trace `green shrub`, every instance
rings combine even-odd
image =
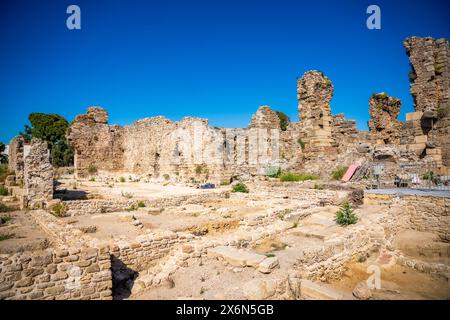
[[[195,168],[195,172],[198,176],[199,175],[201,174],[203,170],[203,166],[199,165],[198,164]]]
[[[170,178],[169,174],[164,174],[163,177],[165,180],[169,180]]]
[[[305,147],[305,144],[302,140],[301,138],[297,138],[299,139],[297,141],[300,146],[303,151]]]
[[[341,180],[344,175],[348,168],[349,167],[338,167],[331,172],[331,176],[333,180]]]
[[[4,186],[0,186],[0,196],[6,196],[8,195],[8,191]]]
[[[314,189],[317,190],[323,190],[324,188],[324,186],[319,184],[314,184]]]
[[[123,183],[127,181],[126,180],[124,177],[120,177],[119,180],[119,182]]]
[[[89,179],[89,181],[94,182],[97,180],[93,177]]]
[[[356,223],[358,219],[356,215],[355,216],[354,211],[351,205],[347,202],[345,202],[336,213],[336,220],[338,224],[343,225],[347,225],[354,224]]]
[[[266,253],[265,256],[269,258],[274,257],[275,257],[275,254],[273,253]]]
[[[97,167],[91,164],[91,166],[90,164],[87,170],[89,174],[90,175],[94,175],[98,173],[98,171]]]
[[[143,201],[139,201],[137,204],[138,208],[142,208],[146,207],[145,202]]]
[[[0,217],[0,225],[3,224],[7,223],[8,221],[12,220],[12,217],[8,214],[9,215],[4,215]]]
[[[425,173],[422,178],[424,180],[433,180],[434,178],[434,173],[432,171],[428,171],[430,172]]]
[[[8,240],[14,238],[15,234],[11,233],[12,234],[4,234],[0,235],[0,241]]]
[[[300,174],[289,172],[283,172],[280,176],[280,181],[285,182],[295,182],[300,181],[315,180],[319,177],[309,174]]]
[[[0,203],[0,212],[8,212],[13,210],[13,209],[6,205],[2,203]]]
[[[230,185],[230,180],[222,180],[220,183],[221,187],[222,186]]]
[[[64,217],[66,212],[66,209],[62,203],[56,203],[50,207],[50,210],[52,214],[58,217]]]
[[[280,176],[281,172],[281,168],[279,167],[274,166],[270,166],[266,168],[266,176],[273,178],[278,178]]]
[[[233,192],[235,192],[248,193],[249,191],[248,187],[243,183],[237,183],[237,184],[233,186],[232,191]]]
[[[0,182],[6,181],[5,180],[8,174],[8,166],[5,164],[1,164],[0,167]]]
[[[284,113],[280,111],[275,111],[280,121],[280,128],[282,131],[286,131],[288,126],[290,122],[290,120],[288,116]]]

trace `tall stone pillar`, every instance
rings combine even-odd
[[[24,207],[32,209],[44,208],[48,202],[53,199],[53,169],[50,160],[49,150],[46,142],[39,139],[32,138],[29,154],[25,157],[24,166],[24,183],[23,206]]]

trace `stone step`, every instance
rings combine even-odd
[[[351,300],[353,299],[351,295],[338,290],[336,290],[324,284],[311,281],[310,280],[302,279],[300,289],[302,299],[321,300]]]

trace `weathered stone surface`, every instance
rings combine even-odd
[[[372,294],[371,290],[367,287],[367,285],[365,281],[363,281],[358,283],[352,292],[353,296],[361,300],[367,300],[372,298]]]
[[[15,183],[20,185],[23,181],[24,175],[24,140],[21,136],[17,136],[11,140],[9,144],[8,155],[8,171],[13,174],[14,174],[15,178]]]
[[[369,107],[370,119],[368,123],[372,139],[378,144],[400,144],[400,124],[397,118],[399,114],[401,106],[401,102],[398,98],[391,97],[384,93],[377,94],[373,94],[369,101]]]
[[[263,261],[259,263],[258,267],[258,271],[262,272],[263,273],[268,273],[272,272],[272,270],[278,266],[279,266],[279,262],[277,257],[270,257],[263,260]]]
[[[32,138],[29,154],[25,157],[24,174],[24,187],[23,206],[31,208],[42,208],[46,206],[46,203],[53,199],[53,169],[50,161],[47,143],[41,140]]]

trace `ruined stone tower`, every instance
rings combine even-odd
[[[332,121],[330,102],[334,92],[333,86],[330,80],[320,71],[308,71],[298,80],[297,85],[298,106],[300,122],[300,137],[305,145],[305,150],[310,151],[320,151],[333,145],[332,132]]]

